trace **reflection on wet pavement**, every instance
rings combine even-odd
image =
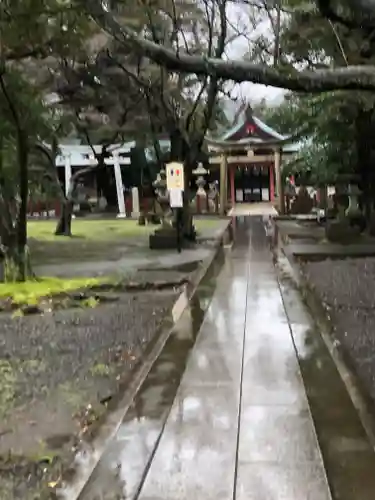
[[[196,312],[190,311],[190,317],[184,314],[177,329],[147,379],[115,438],[111,443],[80,498],[84,500],[118,500],[122,499],[159,500],[232,500],[330,500],[369,500],[375,496],[375,456],[368,443],[353,406],[331,359],[297,293],[285,284],[279,285],[266,240],[261,217],[237,218],[235,226],[235,244],[218,278],[214,295],[202,322],[191,323]]]

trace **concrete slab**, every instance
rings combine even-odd
[[[199,387],[181,387],[173,405],[163,436],[139,497],[140,500],[188,500],[192,498],[212,500],[227,500],[233,497],[233,479],[235,473],[239,391],[228,389],[197,386]]]
[[[315,462],[311,463],[307,462],[297,465],[295,464],[291,465],[271,462],[269,463],[264,462],[260,463],[239,463],[238,470],[238,478],[236,492],[236,500],[331,500],[325,476],[321,466]]]
[[[191,429],[184,435],[173,433],[173,429],[168,429],[165,434],[164,441],[161,445],[158,457],[154,462],[141,492],[137,499],[142,500],[189,500],[193,499],[216,500],[227,500],[233,498],[233,477],[235,472],[234,463],[235,450],[228,451],[228,444],[233,441],[233,435],[226,438],[222,435],[211,440],[207,439],[206,429],[198,426]],[[198,441],[192,442],[190,434],[205,436],[204,446]],[[164,443],[169,442],[169,446]]]
[[[267,405],[271,406],[284,405],[294,406],[297,408],[307,408],[307,402],[295,359],[291,356],[281,356],[269,355],[267,347],[262,350],[254,354],[254,356],[247,356],[247,361],[244,368],[242,390],[242,402],[244,410],[250,405]]]
[[[220,432],[220,431],[237,430],[239,403],[239,386],[237,390],[227,387],[208,387],[203,384],[190,386],[186,384],[180,387],[173,406],[170,413],[168,423],[180,424],[182,422],[187,425],[199,425],[203,422]]]
[[[202,335],[199,335],[196,342],[196,348],[205,350],[210,349],[218,349],[225,350],[229,344],[231,346],[231,350],[238,349],[238,355],[240,359],[242,357],[243,341],[245,326],[244,322],[242,325],[230,322],[228,323],[223,319],[220,329],[213,328],[212,324],[207,323],[203,325],[201,331]]]
[[[239,386],[241,373],[241,364],[240,362],[242,354],[238,347],[228,345],[216,348],[208,347],[201,345],[199,349],[195,350],[189,360],[181,386],[188,386],[201,384],[214,386],[221,385],[235,388]]]
[[[241,415],[241,429],[238,456],[240,462],[276,462],[290,465],[321,460],[319,448],[308,408],[299,408],[295,406],[268,406],[246,406]]]
[[[196,341],[196,349],[203,347],[205,348],[210,347],[214,347],[223,349],[229,345],[233,348],[241,349],[241,357],[242,355],[243,342],[245,327],[245,322],[239,315],[236,317],[230,317],[218,314],[217,318],[220,323],[220,328],[215,327],[212,319],[206,318],[201,328],[201,332]]]
[[[268,202],[262,202],[260,203],[241,203],[237,204],[230,210],[229,215],[235,217],[251,215],[267,215],[265,216],[271,215],[273,216],[277,214],[277,212],[272,203]]]

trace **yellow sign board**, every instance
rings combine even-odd
[[[174,189],[178,189],[182,191],[184,190],[184,164],[177,162],[172,162],[167,164],[166,165],[166,175],[167,189],[169,190]]]

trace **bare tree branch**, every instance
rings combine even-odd
[[[312,71],[298,71],[294,69],[277,68],[241,61],[226,61],[221,59],[179,54],[178,57],[174,51],[143,38],[139,36],[127,27],[120,25],[109,11],[104,10],[99,0],[83,0],[90,14],[97,23],[117,40],[136,52],[146,56],[170,70],[196,74],[203,76],[207,75],[236,82],[242,82],[247,81],[282,88],[287,88],[294,91],[311,92],[318,92],[334,90],[375,90],[375,66],[352,66]]]
[[[333,22],[337,22],[351,29],[366,28],[375,29],[375,4],[374,0],[346,0],[342,6],[346,9],[341,8],[342,14],[332,0],[316,0],[317,6],[322,16]]]

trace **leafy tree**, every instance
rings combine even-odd
[[[373,112],[374,98],[369,93],[354,91],[335,91],[318,94],[289,93],[281,106],[264,110],[264,119],[269,123],[282,132],[300,136],[303,145],[294,161],[289,163],[284,171],[295,169],[309,172],[311,181],[317,183],[334,182],[340,173],[340,178],[354,182],[356,178],[363,190],[367,216],[369,217],[374,196],[374,184],[372,163],[374,154],[372,150],[371,131],[375,125]],[[308,68],[315,72],[344,64],[371,64],[372,56],[371,41],[366,38],[366,28],[350,29],[343,24],[335,25],[329,20],[323,20],[319,12],[313,8],[306,8],[306,3],[295,0],[292,5],[288,2],[289,13],[282,18],[280,34],[279,64],[288,64],[296,68]],[[264,43],[263,37],[255,40],[255,46],[250,55],[254,60],[262,64],[268,53],[263,51]]]
[[[107,47],[106,55],[101,61],[116,74],[116,67],[119,73],[119,78],[131,78],[140,90],[147,108],[148,120],[147,135],[151,138],[158,162],[166,160],[165,154],[160,150],[158,139],[162,133],[170,138],[170,148],[169,161],[181,161],[185,164],[186,185],[189,185],[191,173],[200,157],[206,131],[215,127],[221,112],[219,95],[223,88],[222,83],[218,78],[207,76],[200,77],[172,72],[151,63],[143,54],[133,53],[132,48],[115,38]],[[141,14],[130,18],[130,24],[135,31],[140,33],[153,43],[160,43],[176,51],[184,50],[192,54],[200,54],[205,53],[209,56],[221,57],[224,53],[227,41],[227,29],[225,13],[226,0],[219,3],[213,0],[205,0],[200,6],[196,1],[184,0],[150,3],[145,0],[138,2]],[[194,235],[191,220],[187,210],[190,195],[186,189],[185,196],[185,221],[184,228],[185,236],[191,239]],[[112,2],[112,8],[121,17],[124,7],[124,2]]]
[[[278,107],[268,109],[265,118],[268,124],[288,135],[296,136],[302,146],[295,158],[288,165],[288,174],[299,171],[299,173],[308,172],[310,176],[310,181],[316,184],[334,183],[340,174],[346,174],[347,178],[353,177],[358,162],[355,144],[355,118],[358,112],[358,95],[341,92],[334,92],[320,95],[288,95],[284,102]]]
[[[27,226],[26,221],[29,190],[30,162],[36,143],[42,139],[49,119],[49,115],[44,97],[55,58],[53,54],[68,54],[71,46],[76,48],[88,24],[87,17],[73,9],[71,5],[51,0],[47,4],[42,0],[20,0],[16,1],[4,0],[0,5],[0,104],[2,120],[2,127],[0,131],[1,160],[1,218],[0,227],[2,248],[6,263],[7,279],[25,280],[31,273],[27,244]],[[12,163],[13,171],[18,173],[11,184],[11,171],[8,167],[8,161]],[[42,71],[42,60],[46,69]],[[12,184],[12,191],[7,187]]]
[[[57,235],[71,236],[71,224],[73,208],[78,182],[91,172],[105,169],[105,159],[109,157],[114,144],[122,143],[128,138],[141,137],[139,130],[144,131],[146,118],[146,110],[143,97],[139,88],[129,76],[120,71],[112,64],[108,64],[108,46],[106,38],[100,45],[98,49],[90,43],[85,53],[81,52],[78,60],[65,59],[60,62],[59,69],[55,83],[55,89],[60,98],[58,106],[65,119],[69,119],[75,135],[91,148],[96,164],[84,167],[75,172],[72,176],[62,205],[63,209],[56,230]],[[57,147],[54,151],[49,150],[51,164],[54,164],[55,158],[58,153]],[[101,146],[99,152],[93,144]]]

